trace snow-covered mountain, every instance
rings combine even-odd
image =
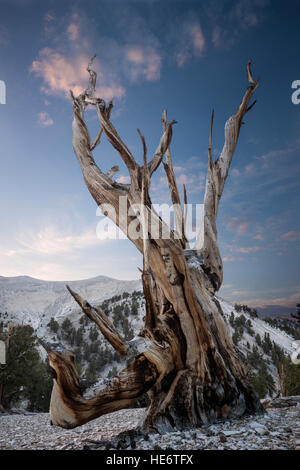
[[[273,327],[263,320],[259,318],[250,317],[245,311],[237,312],[234,306],[230,303],[223,299],[218,297],[220,303],[223,311],[225,315],[231,333],[233,333],[233,329],[229,322],[229,319],[232,311],[236,319],[242,315],[247,317],[251,321],[254,332],[253,336],[251,335],[245,330],[242,338],[239,343],[239,346],[242,351],[248,349],[247,344],[248,342],[252,350],[254,344],[256,344],[255,337],[258,333],[262,339],[266,333],[270,335],[270,340],[275,343],[284,350],[287,355],[290,355],[294,350],[292,343],[296,340],[293,338],[283,330]]]
[[[80,281],[62,282],[56,282],[44,281],[25,276],[10,278],[0,276],[0,304],[1,320],[31,325],[39,337],[51,341],[59,340],[63,342],[71,349],[76,350],[76,354],[82,355],[81,360],[83,371],[87,370],[89,363],[94,360],[97,373],[104,378],[111,369],[115,371],[125,366],[116,356],[108,343],[100,334],[94,338],[91,331],[94,327],[93,323],[86,319],[74,300],[65,288],[66,283],[93,305],[101,305],[119,330],[121,335],[130,339],[142,327],[144,314],[144,301],[141,291],[141,281],[122,281],[102,276]],[[292,345],[294,338],[281,329],[277,329],[261,319],[252,315],[248,311],[236,309],[232,304],[217,296],[223,310],[225,319],[232,334],[237,330],[234,322],[241,320],[247,322],[238,341],[238,347],[245,358],[253,352],[253,348],[258,347],[259,353],[268,365],[268,369],[276,381],[276,368],[270,357],[257,342],[258,335],[262,342],[266,336],[283,350],[286,355],[290,355],[294,350]],[[65,319],[70,319],[69,334],[63,331],[63,323]],[[58,323],[58,330],[53,330],[49,324],[50,320]],[[101,355],[106,357],[106,362],[96,362]],[[79,331],[81,339],[77,340]]]
[[[6,319],[12,320],[18,323],[31,325],[38,333],[42,333],[45,325],[47,325],[51,318],[58,320],[66,316],[78,311],[78,306],[65,287],[66,283],[75,291],[79,292],[84,298],[93,303],[100,304],[103,300],[126,291],[130,292],[141,289],[141,285],[140,281],[128,281],[118,280],[103,276],[100,276],[90,279],[66,282],[62,281],[45,281],[26,276],[10,277],[6,277],[0,276],[0,311],[3,315],[7,311]]]

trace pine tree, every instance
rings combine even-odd
[[[261,346],[262,344],[261,337],[258,332],[255,337],[255,340],[258,346]]]
[[[41,359],[37,347],[37,339],[31,326],[25,325],[14,326],[9,336],[6,364],[0,367],[0,409],[9,409],[11,405],[21,399],[28,399],[29,403],[29,409],[45,411],[48,409],[52,385],[52,381],[49,375],[49,368]],[[6,336],[2,328],[1,337]]]
[[[92,341],[96,341],[99,335],[97,328],[94,326],[90,329],[89,336],[90,340]]]
[[[138,315],[138,302],[135,300],[133,300],[131,306],[131,315],[136,316]]]
[[[280,389],[283,396],[287,396],[300,395],[300,364],[293,364],[289,357],[284,357],[277,367]]]
[[[57,321],[52,317],[51,317],[50,321],[47,326],[49,327],[50,331],[51,331],[55,333],[57,333],[58,329],[59,329],[59,325]]]
[[[298,303],[297,305],[296,303],[297,310],[296,314],[293,314],[292,312],[291,316],[297,320],[299,323],[300,321],[300,303]]]

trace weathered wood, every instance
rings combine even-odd
[[[112,323],[100,307],[93,307],[78,294],[76,293],[67,285],[66,287],[71,294],[75,300],[80,306],[84,312],[92,321],[96,323],[101,332],[114,348],[119,355],[124,358],[126,354],[127,347],[116,329]]]
[[[174,208],[175,222],[175,227],[179,236],[182,241],[184,248],[189,243],[185,235],[185,220],[182,211],[181,203],[176,180],[174,172],[172,159],[169,145],[166,151],[166,163],[163,163],[169,186],[172,203]],[[164,110],[161,122],[162,122],[163,130],[166,131],[167,125],[167,112],[168,111]]]
[[[234,153],[245,114],[252,108],[255,102],[249,106],[250,100],[258,86],[259,81],[254,81],[252,75],[249,61],[247,67],[247,73],[249,85],[243,97],[240,105],[236,113],[228,119],[225,125],[225,142],[221,154],[214,163],[212,153],[212,133],[214,114],[212,115],[208,151],[208,165],[205,194],[204,199],[204,216],[203,223],[204,227],[200,230],[201,235],[196,242],[195,247],[201,257],[207,274],[212,284],[212,288],[214,292],[220,289],[223,278],[223,272],[222,261],[217,241],[217,236],[216,219],[218,211],[219,202],[221,198],[225,182],[227,178],[232,159]]]
[[[50,408],[51,418],[54,423],[64,427],[74,427],[101,415],[130,405],[146,390],[152,399],[142,428],[162,432],[175,428],[181,429],[247,413],[262,412],[263,408],[248,381],[245,369],[233,346],[220,305],[213,295],[222,283],[222,263],[217,242],[216,218],[218,207],[233,155],[244,115],[251,109],[250,99],[259,84],[253,80],[249,63],[247,67],[249,86],[236,113],[226,122],[224,147],[219,158],[214,162],[212,156],[212,116],[208,153],[208,167],[204,206],[203,244],[198,241],[194,249],[189,249],[185,231],[187,196],[184,186],[184,213],[181,205],[169,147],[171,142],[173,121],[167,124],[167,117],[164,111],[162,121],[164,132],[153,158],[147,163],[147,149],[144,137],[138,130],[143,146],[143,165],[139,166],[132,154],[122,140],[110,120],[109,108],[101,99],[92,97],[95,84],[95,73],[89,66],[90,80],[89,91],[76,99],[71,92],[74,112],[73,125],[73,148],[81,168],[86,185],[98,205],[111,205],[116,213],[116,220],[108,210],[107,214],[128,237],[143,255],[142,281],[146,302],[146,316],[145,327],[131,342],[125,343],[104,313],[91,305],[69,289],[76,301],[123,358],[133,358],[130,364],[106,385],[96,390],[94,398],[85,398],[81,392],[72,354],[59,348],[46,346],[51,367],[54,371],[54,383]],[[173,232],[153,209],[149,192],[151,176],[161,163],[166,153],[166,160],[164,164],[173,203],[178,203],[175,215],[176,227],[182,226],[182,237],[178,240]],[[104,174],[96,164],[91,151],[100,143],[101,129],[127,166],[130,177],[130,184],[119,184],[111,179],[112,173]],[[92,145],[84,119],[84,110],[87,105],[96,106],[101,128]],[[140,236],[134,238],[126,229],[133,222],[141,227]],[[119,206],[120,197],[127,197],[124,208]],[[165,238],[159,234],[169,230],[169,237]]]
[[[269,398],[261,400],[262,404],[263,404],[264,408],[279,408],[292,407],[299,406],[300,404],[300,395],[296,396],[282,397],[273,398]]]
[[[74,363],[74,354],[66,350],[61,345],[45,343],[43,344],[48,353],[50,367],[53,369],[53,388],[51,397],[50,408],[51,422],[55,425],[70,429],[83,424],[102,415],[116,411],[134,404],[138,397],[148,391],[158,378],[159,373],[156,367],[142,354],[133,360],[129,366],[112,379],[106,384],[99,388],[97,396],[86,398],[82,395],[79,378]]]

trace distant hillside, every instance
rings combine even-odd
[[[261,318],[268,317],[289,317],[291,312],[292,313],[296,313],[296,308],[286,307],[285,307],[278,305],[266,305],[263,307],[257,307],[256,309],[258,313]]]
[[[21,324],[30,324],[36,332],[37,336],[51,342],[58,340],[75,352],[80,375],[91,383],[116,374],[124,365],[111,346],[100,333],[95,326],[82,312],[65,287],[66,282],[49,282],[24,276],[11,278],[0,277],[0,304],[1,320],[6,324],[10,321]],[[267,375],[272,375],[275,390],[278,389],[277,370],[276,364],[285,356],[289,356],[294,350],[292,344],[295,339],[292,328],[286,330],[284,324],[269,323],[258,317],[255,310],[241,305],[234,306],[222,298],[216,297],[220,303],[235,345],[244,361],[250,366],[252,373],[257,373],[261,383]],[[145,312],[145,304],[140,281],[122,281],[101,276],[92,279],[68,282],[73,289],[92,304],[101,306],[126,341],[130,341],[140,330]],[[259,315],[267,316],[264,308]]]
[[[7,312],[9,318],[14,320],[19,323],[29,324],[40,334],[44,333],[44,328],[51,318],[57,319],[78,310],[78,307],[64,285],[69,284],[73,290],[80,292],[82,296],[88,300],[97,304],[108,298],[121,293],[125,291],[130,292],[141,288],[141,281],[125,281],[113,279],[105,276],[100,276],[90,279],[75,281],[44,281],[26,276],[10,277],[4,277],[0,276],[0,312],[4,313]]]

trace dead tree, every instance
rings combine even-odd
[[[174,121],[168,122],[165,110],[162,119],[163,134],[154,156],[148,161],[145,139],[139,130],[143,151],[143,165],[140,166],[117,132],[110,119],[112,104],[94,97],[90,88],[95,86],[96,79],[90,63],[88,69],[91,76],[89,86],[77,99],[71,92],[74,112],[73,125],[73,148],[80,165],[86,185],[98,206],[114,208],[115,218],[110,211],[104,211],[129,238],[143,255],[142,283],[146,302],[145,325],[133,340],[126,343],[110,320],[99,307],[95,308],[68,287],[71,294],[87,316],[94,322],[116,351],[129,365],[99,389],[89,398],[82,393],[79,378],[74,365],[74,354],[58,345],[45,344],[54,378],[50,409],[52,423],[67,428],[76,427],[102,415],[133,405],[139,396],[147,392],[151,401],[144,420],[143,430],[163,432],[176,428],[192,427],[233,416],[262,412],[262,406],[248,381],[246,371],[232,343],[220,305],[215,296],[222,283],[222,261],[218,247],[216,221],[219,204],[245,114],[254,106],[249,102],[258,85],[252,76],[249,61],[247,68],[249,85],[235,114],[225,124],[225,143],[220,156],[214,161],[212,155],[212,116],[208,150],[208,166],[204,204],[203,231],[199,235],[193,250],[189,248],[185,230],[186,213],[182,206],[174,173],[170,149]],[[170,230],[152,207],[150,193],[151,177],[162,162],[165,170],[175,210],[176,230]],[[114,167],[106,175],[96,164],[92,152],[99,144],[103,132],[128,168],[130,184],[120,184],[111,178],[118,168]],[[84,111],[87,105],[95,106],[101,128],[93,143],[84,120]],[[140,230],[140,236],[133,238],[127,228],[133,222]],[[126,197],[126,204],[120,210],[119,199]],[[168,229],[170,237],[160,236]],[[184,190],[184,207],[188,201]]]

